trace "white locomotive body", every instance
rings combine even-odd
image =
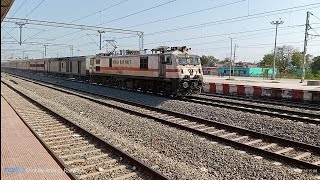
[[[95,82],[102,85],[113,86],[131,89],[138,89],[145,91],[174,95],[183,95],[200,93],[203,83],[203,74],[199,56],[193,53],[185,47],[160,47],[152,50],[152,54],[134,54],[120,55],[100,54],[93,56],[65,57],[66,58],[52,58],[37,60],[29,60],[11,61],[2,63],[2,67],[7,67],[13,69],[20,69],[38,71],[42,71],[49,74],[71,77],[75,77],[86,81]]]

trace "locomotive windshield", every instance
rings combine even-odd
[[[185,57],[187,56],[178,56],[179,64],[181,65],[185,65],[189,64],[190,65],[198,65],[199,63],[199,57],[193,56]]]
[[[189,61],[191,65],[198,65],[199,63],[199,57],[190,57],[190,61]]]
[[[187,57],[183,56],[179,56],[178,58],[179,62],[180,65],[184,65],[188,64],[188,60]]]

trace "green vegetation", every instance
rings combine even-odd
[[[275,63],[277,71],[277,75],[276,76],[277,78],[281,78],[300,79],[301,77],[301,71],[303,59],[303,54],[296,49],[292,46],[288,46],[284,45],[285,46],[277,47],[277,51]],[[320,80],[320,56],[313,58],[310,54],[306,54],[306,68],[305,79],[307,79]],[[274,57],[273,53],[269,53],[264,55],[263,59],[260,61],[259,66],[261,67],[272,68],[273,66]],[[263,72],[264,78],[267,74],[267,69]]]
[[[213,56],[208,56],[202,55],[204,56],[200,57],[200,59],[202,66],[205,66],[210,67],[215,66],[215,64],[220,60],[218,59],[217,59]]]

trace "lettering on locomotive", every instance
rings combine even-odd
[[[131,60],[112,60],[112,64],[118,64],[131,65]]]

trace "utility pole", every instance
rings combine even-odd
[[[47,46],[49,45],[44,45],[44,54],[45,58],[47,54]]]
[[[281,17],[280,20],[269,22],[273,25],[276,25],[276,31],[275,38],[274,53],[273,68],[272,78],[270,79],[274,80],[275,78],[275,68],[276,54],[276,50],[277,34],[277,30],[279,25],[284,23],[285,22],[281,21]]]
[[[305,74],[306,58],[307,45],[308,37],[308,31],[310,27],[309,24],[309,19],[311,12],[308,11],[307,13],[306,22],[305,32],[304,45],[303,58],[302,67],[301,82],[299,83],[303,83],[304,82]]]
[[[232,63],[232,46],[233,48],[232,43],[232,39],[234,38],[229,37],[231,40],[231,47],[230,60],[230,65],[229,72],[230,70],[229,75],[229,79],[231,79],[231,75]]]
[[[234,71],[235,66],[236,54],[236,48],[239,47],[236,43],[234,46],[234,52],[233,65],[233,76],[235,73],[235,69]]]
[[[73,45],[68,46],[70,47],[71,57],[73,57]]]
[[[100,51],[102,48],[102,33],[105,33],[105,31],[98,30],[98,32],[100,35]]]
[[[15,24],[19,25],[20,31],[20,41],[19,43],[21,46],[22,42],[22,27],[26,24],[24,23],[18,23],[18,22]]]

